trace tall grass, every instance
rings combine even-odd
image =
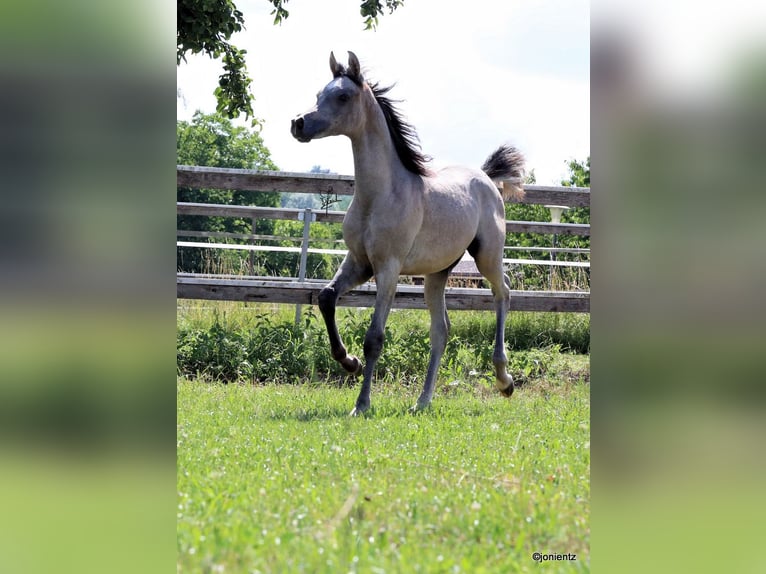
[[[321,380],[338,376],[342,373],[330,356],[324,324],[313,307],[304,308],[301,322],[296,325],[292,306],[181,301],[178,308],[177,363],[179,374],[225,381],[286,382]],[[535,372],[544,371],[557,352],[588,353],[590,343],[588,314],[510,313],[506,328],[507,345],[510,353],[512,375],[523,380]],[[424,311],[393,310],[387,325],[385,349],[378,364],[378,378],[407,382],[421,379],[427,368],[430,347],[428,314]],[[491,373],[494,335],[494,314],[487,312],[457,312],[451,314],[452,328],[442,364],[441,376],[457,380]],[[338,324],[349,353],[361,355],[371,313],[370,309],[338,309]]]
[[[533,291],[543,290],[564,291],[590,291],[590,269],[581,267],[553,266],[537,265],[528,263],[524,264],[514,264],[506,265],[506,271],[511,283],[511,289]],[[563,261],[566,254],[558,254],[558,260]],[[576,256],[570,256],[567,260],[580,261]],[[525,256],[531,260],[533,257]],[[516,252],[514,256],[520,256]]]

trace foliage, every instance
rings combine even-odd
[[[217,102],[217,112],[233,118],[245,113],[247,119],[253,116],[252,102],[254,98],[250,92],[251,80],[248,76],[244,57],[246,52],[229,43],[232,34],[241,31],[244,26],[244,17],[242,12],[238,10],[232,0],[177,0],[177,65],[186,60],[186,53],[190,51],[194,54],[202,52],[216,59],[223,58],[224,73],[219,77],[219,84],[215,91]]]
[[[551,270],[542,266],[524,265],[512,266],[509,272],[514,288],[533,290],[549,288],[551,280]],[[543,222],[552,220],[550,210],[543,205],[516,203],[506,203],[506,219],[518,221],[534,221]],[[506,238],[506,246],[533,247],[553,247],[554,236],[545,234],[525,233],[509,233]],[[584,163],[573,159],[568,162],[569,177],[561,182],[562,186],[590,187],[590,157]],[[589,270],[580,268],[558,268],[554,271],[560,283],[564,282],[567,289],[576,286],[580,288],[589,286]],[[561,217],[561,223],[576,223],[585,224],[590,223],[590,207],[570,208],[564,211]],[[556,247],[567,248],[590,248],[590,238],[586,236],[560,236],[555,237]],[[527,253],[523,252],[523,257],[529,259],[550,259],[550,253],[532,251]],[[536,177],[532,169],[524,183],[536,184]],[[560,260],[567,256],[577,261],[577,254],[560,254],[555,255]]]
[[[309,208],[316,210],[332,210],[343,211],[347,210],[353,196],[344,196],[338,197],[337,194],[331,193],[326,194],[282,193],[282,206],[302,209]],[[319,165],[314,165],[309,173],[314,174],[337,174],[328,168],[323,168]]]
[[[547,564],[556,572],[589,571],[590,462],[588,385],[553,381],[544,388],[523,387],[509,401],[478,386],[457,385],[439,388],[432,408],[416,417],[406,413],[419,390],[378,385],[370,416],[354,420],[346,417],[358,389],[318,385],[265,386],[208,384],[181,379],[177,385],[177,569],[182,572],[539,572],[542,566],[531,559],[533,552],[574,553],[576,561]]]
[[[345,249],[345,245],[342,241],[342,227],[340,223],[316,223],[311,225],[310,234],[311,241],[310,245],[314,248],[333,249],[340,250]],[[300,255],[296,253],[288,253],[272,252],[264,255],[263,268],[269,276],[297,277],[299,272],[299,261]],[[342,255],[308,253],[306,265],[306,278],[328,279],[333,276],[341,261]],[[302,238],[304,223],[300,221],[277,220],[274,226],[274,235],[282,237]],[[283,246],[298,246],[296,241],[282,240],[279,244]]]
[[[346,211],[352,200],[352,196],[348,195],[326,194],[288,193],[282,193],[282,207],[296,208],[301,209],[310,208],[314,210]]]
[[[283,21],[289,17],[289,11],[284,8],[284,4],[285,4],[290,0],[268,0],[273,4],[274,8],[270,14],[274,16],[274,25],[280,25]]]
[[[232,35],[243,30],[245,22],[243,13],[238,9],[232,0],[177,0],[177,65],[186,60],[186,52],[203,53],[215,59],[222,58],[224,71],[219,78],[219,84],[215,91],[217,102],[217,112],[229,118],[237,117],[244,112],[246,118],[253,117],[252,126],[259,122],[254,118],[253,105],[254,98],[250,90],[252,80],[248,75],[245,60],[246,51],[238,48],[229,42]],[[378,16],[384,14],[384,6],[379,0],[361,0],[360,9],[366,29],[375,29],[378,23]],[[275,25],[281,24],[290,15],[285,6],[289,0],[268,0],[274,7],[271,13]],[[403,4],[403,0],[385,0],[385,7],[391,13]]]
[[[191,122],[177,121],[177,161],[179,165],[188,165],[248,169],[278,170],[277,166],[272,162],[269,151],[258,133],[247,128],[234,126],[231,121],[220,114],[204,114],[198,110]],[[254,205],[270,207],[278,207],[280,199],[278,193],[254,193],[232,190],[224,190],[177,188],[177,201],[211,203],[231,205]],[[252,220],[239,218],[178,215],[177,220],[178,229],[194,231],[208,231],[238,233],[253,233]],[[228,258],[230,267],[241,267],[243,255],[239,253],[202,254],[200,249],[178,248],[177,253],[179,269],[192,272],[203,272],[207,256],[207,265],[220,266]],[[273,220],[259,219],[254,233],[271,234],[275,228]]]
[[[378,22],[378,16],[384,14],[384,6],[379,0],[361,0],[360,7],[360,14],[364,19],[365,29],[376,29]],[[274,25],[282,24],[283,20],[288,19],[289,13],[284,6],[290,0],[268,0],[274,7],[271,13],[274,17]],[[388,10],[390,15],[399,7],[404,4],[404,0],[385,0],[385,6]]]
[[[560,181],[562,186],[573,187],[590,187],[590,156],[583,162],[573,159],[567,163],[570,172],[568,179]],[[590,207],[581,207],[579,208],[571,208],[565,211],[562,215],[562,222],[567,223],[590,223]],[[590,243],[589,238],[561,237],[561,246],[567,246],[571,243],[581,247],[590,247]]]
[[[365,29],[376,29],[378,22],[378,16],[383,14],[383,6],[379,0],[362,0],[360,8],[360,12],[364,19]],[[403,0],[385,0],[385,4],[390,14],[391,14],[404,3]]]
[[[177,121],[177,164],[228,168],[277,170],[273,163],[269,151],[260,135],[255,131],[244,127],[234,126],[232,122],[219,113],[209,114],[197,111],[191,122]]]
[[[330,357],[324,324],[312,306],[305,310],[300,324],[295,326],[292,306],[284,306],[280,312],[265,313],[257,307],[206,303],[206,311],[201,311],[189,301],[179,315],[177,335],[177,366],[180,374],[224,381],[289,382],[331,379],[343,373]],[[514,313],[509,315],[506,327],[506,338],[510,351],[510,371],[519,382],[537,380],[546,375],[552,363],[562,352],[589,353],[589,315],[550,313]],[[394,310],[386,326],[385,350],[378,364],[378,380],[421,383],[427,368],[430,349],[428,313],[424,311]],[[494,314],[465,311],[451,314],[452,329],[442,364],[441,377],[452,380],[472,380],[477,377],[492,387],[492,357],[494,334]],[[361,354],[372,311],[340,308],[338,312],[339,328],[350,353]]]
[[[590,156],[583,162],[573,159],[568,162],[567,163],[570,173],[569,179],[565,180],[562,180],[561,185],[565,186],[584,187],[590,187]]]

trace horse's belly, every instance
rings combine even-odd
[[[405,275],[425,275],[441,271],[456,263],[463,255],[470,241],[456,241],[452,237],[449,242],[444,238],[441,245],[433,244],[419,244],[414,246],[405,259],[401,273]],[[449,246],[444,244],[448,242]]]

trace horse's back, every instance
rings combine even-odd
[[[479,169],[463,166],[448,166],[436,172],[431,179],[430,187],[433,193],[433,200],[440,201],[448,200],[477,210],[477,215],[480,220],[499,214],[504,220],[504,203],[497,187],[485,172]]]
[[[455,263],[476,239],[486,236],[487,228],[494,229],[498,227],[498,221],[504,221],[502,200],[494,185],[483,171],[466,167],[457,166],[444,168],[423,180],[423,216],[421,226],[405,261],[403,274],[414,274],[435,272]]]

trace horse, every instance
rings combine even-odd
[[[300,142],[343,134],[351,140],[355,175],[355,192],[341,227],[348,252],[331,282],[319,292],[318,304],[327,329],[332,357],[350,374],[363,374],[362,388],[350,416],[360,415],[369,409],[371,385],[376,363],[383,350],[385,325],[393,303],[399,275],[424,275],[424,299],[430,315],[430,359],[422,391],[411,411],[422,411],[431,404],[440,363],[446,346],[450,326],[444,295],[449,273],[467,251],[474,259],[478,269],[491,285],[496,316],[495,344],[493,358],[497,390],[509,398],[515,389],[513,379],[507,370],[504,334],[506,315],[510,305],[510,280],[504,272],[502,260],[505,241],[504,198],[523,193],[520,181],[524,173],[524,156],[511,145],[502,145],[489,156],[480,170],[454,166],[435,171],[428,167],[431,158],[422,153],[417,133],[387,95],[392,86],[383,87],[364,78],[357,55],[349,51],[347,67],[338,62],[331,51],[330,66],[333,78],[317,95],[315,106],[291,120],[291,135]],[[374,276],[377,288],[374,311],[363,343],[364,365],[356,356],[347,354],[336,325],[335,314],[337,299]],[[502,193],[497,182],[512,178],[517,183],[504,181]]]

